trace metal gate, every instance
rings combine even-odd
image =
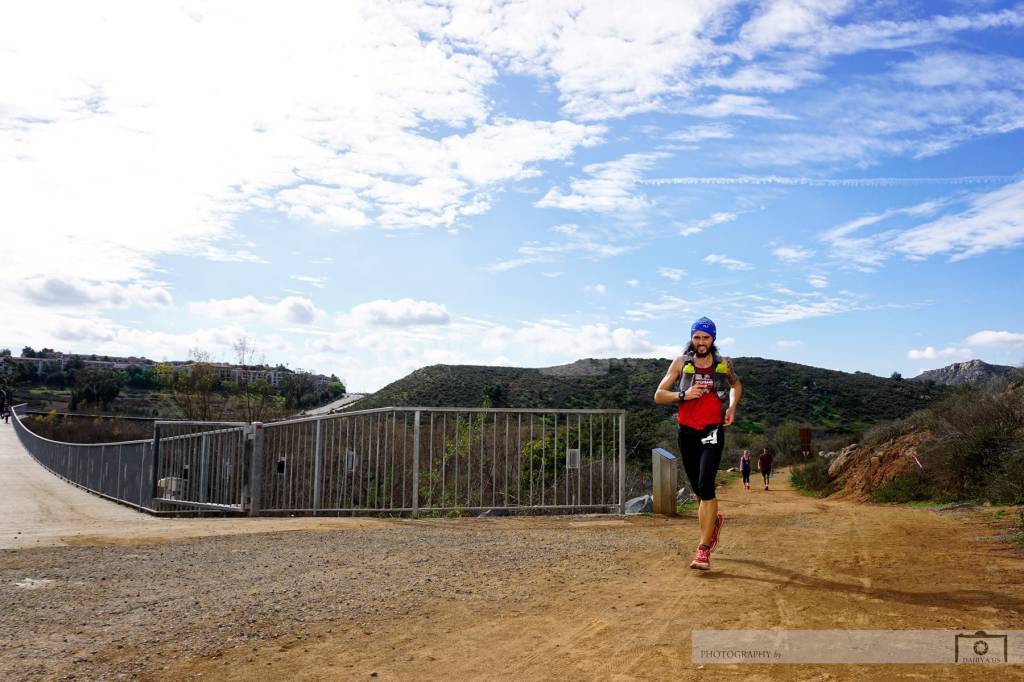
[[[246,511],[246,500],[248,496],[251,454],[254,426],[235,423],[213,424],[207,422],[156,422],[154,439],[153,502],[203,509],[240,512]]]

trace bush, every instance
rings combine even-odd
[[[1024,498],[1024,447],[1020,444],[1024,435],[1024,388],[1006,386],[984,389],[960,387],[938,403],[928,413],[927,426],[933,437],[922,449],[922,460],[934,479],[937,492],[952,499],[982,499],[997,503],[1020,503]]]
[[[871,496],[873,501],[883,503],[901,503],[930,500],[934,497],[926,481],[915,471],[898,475],[887,483],[876,489]]]
[[[829,460],[821,457],[816,457],[809,462],[793,467],[790,477],[792,485],[798,489],[816,496],[822,497],[826,496],[834,491],[834,485],[828,475]]]

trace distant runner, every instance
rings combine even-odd
[[[715,346],[716,326],[709,318],[702,317],[691,326],[691,341],[682,354],[673,361],[657,389],[654,398],[657,404],[678,404],[678,446],[683,465],[692,488],[699,501],[698,514],[700,537],[696,555],[689,567],[700,570],[709,570],[710,554],[717,546],[724,517],[719,513],[715,490],[715,480],[724,447],[724,427],[732,425],[742,392],[741,382],[734,372],[731,360],[720,356]]]
[[[749,490],[750,486],[749,482],[751,469],[751,460],[748,450],[744,450],[741,456],[740,463],[740,467],[743,479],[743,486],[745,490]]]
[[[766,446],[758,457],[758,470],[762,473],[764,484],[764,490],[769,490],[769,484],[772,468],[773,457],[768,448]]]

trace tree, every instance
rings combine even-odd
[[[190,364],[182,366],[174,366],[164,363],[157,366],[157,374],[171,393],[172,400],[187,419],[202,421],[214,421],[222,419],[227,406],[227,394],[223,390],[218,371],[211,365],[209,352],[194,348],[189,351]]]
[[[483,407],[507,407],[508,403],[508,390],[506,386],[502,384],[492,384],[485,389],[485,394]]]
[[[308,400],[315,392],[315,380],[311,373],[300,370],[283,376],[281,383],[281,391],[285,398],[285,407],[292,409],[301,409]]]
[[[123,385],[122,379],[118,373],[106,368],[87,368],[76,373],[69,408],[73,410],[77,408],[79,404],[99,403],[103,410],[108,410],[111,403],[117,398]]]
[[[12,354],[10,349],[8,348],[0,348],[0,357],[11,357]]]
[[[21,357],[26,358],[33,358],[37,357],[35,350],[29,346],[24,346],[21,352]]]
[[[901,373],[897,372],[893,372],[890,378],[898,381],[903,379]]]
[[[250,422],[266,421],[276,413],[277,404],[274,388],[264,379],[252,379],[244,372],[240,372],[236,380],[231,383],[230,388],[243,419]],[[257,357],[258,352],[255,343],[249,337],[240,337],[233,345],[236,363],[243,368],[265,364],[262,356]]]

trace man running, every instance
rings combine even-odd
[[[709,318],[702,317],[692,325],[690,342],[682,355],[674,359],[656,391],[654,398],[657,404],[678,404],[678,446],[684,469],[699,503],[698,508],[700,540],[691,569],[708,570],[710,566],[710,554],[717,545],[724,518],[718,511],[718,503],[715,492],[715,481],[724,446],[724,427],[732,425],[742,392],[741,382],[734,372],[731,360],[720,356],[715,346],[716,326]]]
[[[762,473],[764,485],[764,490],[769,490],[769,483],[772,470],[773,457],[768,448],[766,446],[762,451],[758,458],[758,470]]]

